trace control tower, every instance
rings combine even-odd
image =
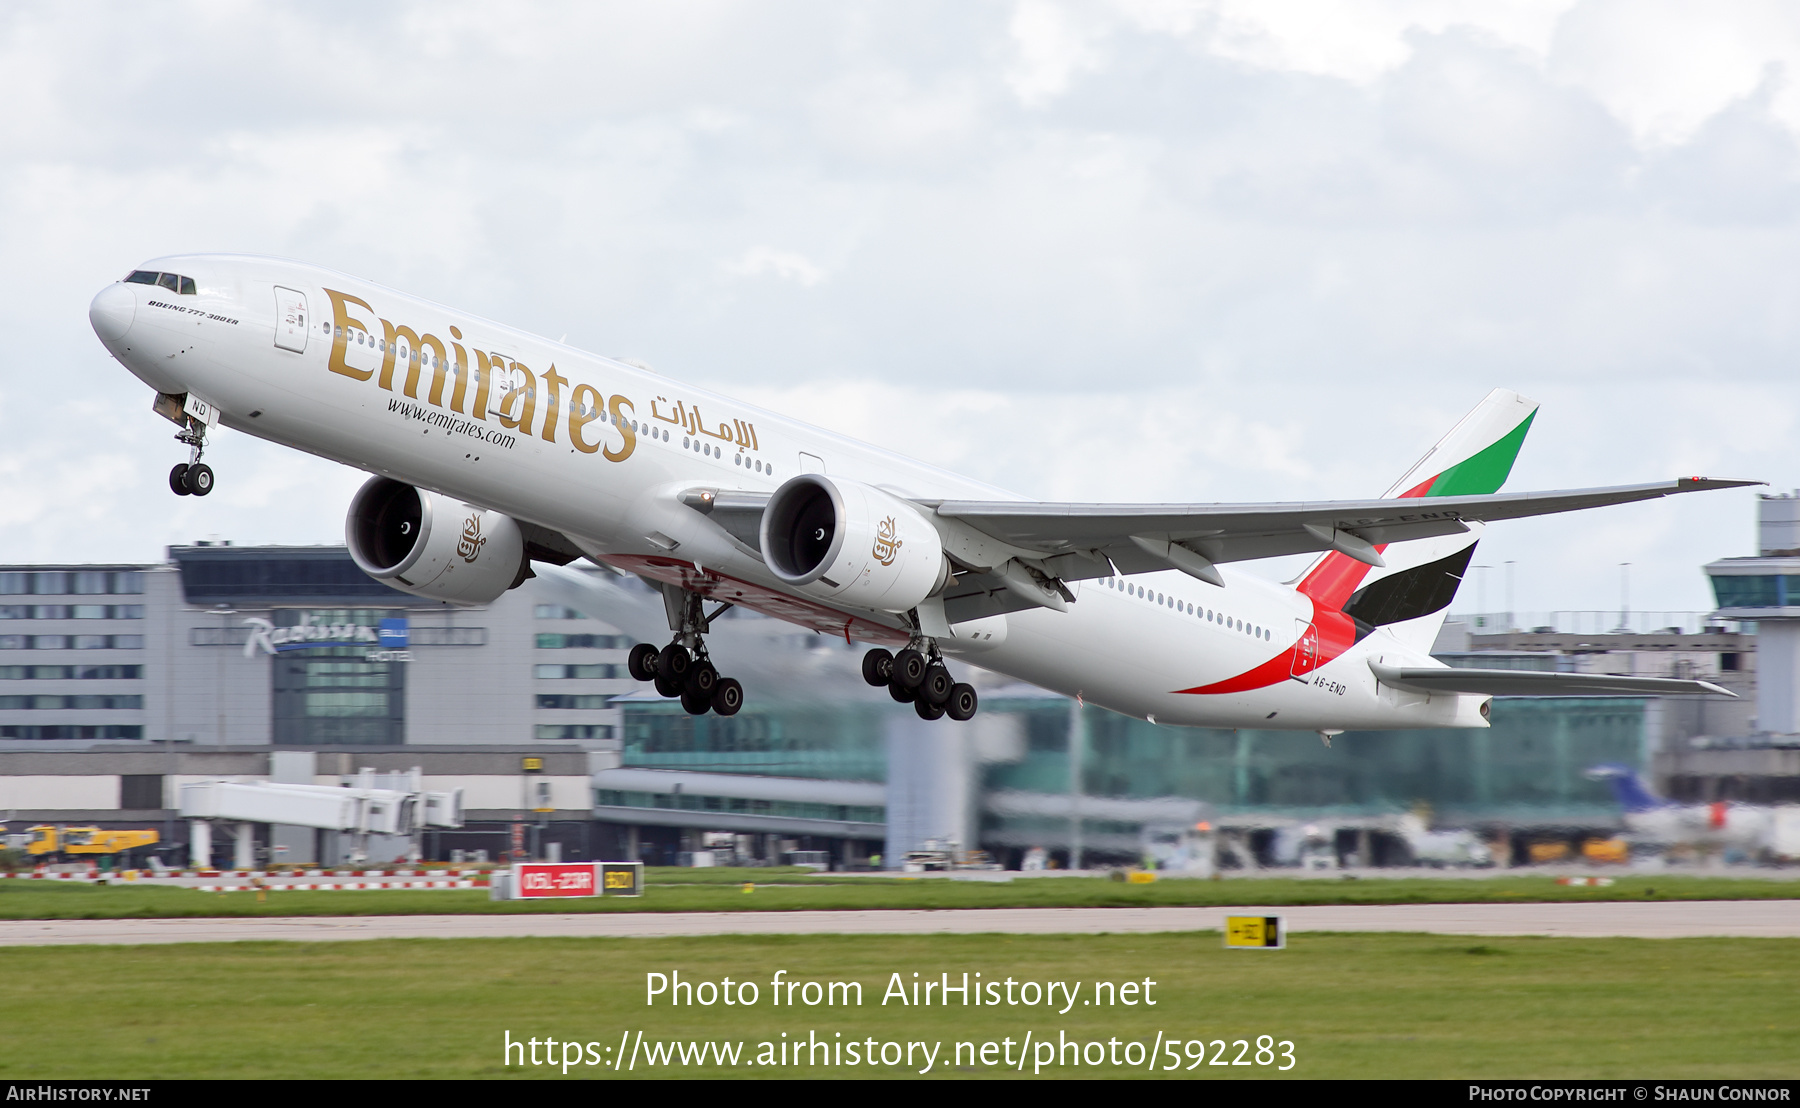
[[[1759,496],[1758,556],[1721,559],[1705,566],[1713,587],[1720,620],[1755,621],[1757,628],[1757,732],[1785,735],[1800,733],[1800,489],[1793,494]]]

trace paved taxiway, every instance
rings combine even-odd
[[[1574,937],[1800,937],[1800,900],[1314,906],[1206,908],[1077,908],[696,913],[615,912],[611,913],[0,921],[0,945],[143,944],[272,940],[309,942],[404,938],[582,937],[655,937],[733,934],[1016,934],[1139,933],[1221,930],[1225,915],[1283,915],[1291,932],[1324,931],[1420,932],[1477,936],[1536,935]]]

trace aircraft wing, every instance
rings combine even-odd
[[[1040,606],[1062,609],[1074,599],[1065,582],[1174,569],[1215,585],[1224,585],[1215,564],[1333,550],[1376,567],[1384,565],[1378,545],[1463,532],[1471,521],[1490,522],[1648,500],[1684,493],[1756,485],[1762,482],[1692,477],[1648,484],[1540,492],[1260,504],[1115,504],[1000,501],[917,500],[939,520],[949,554],[963,568],[941,596],[951,623]],[[769,493],[695,488],[682,494],[681,502],[709,516],[749,550],[759,551],[757,532]]]
[[[1490,522],[1655,499],[1676,494],[1760,484],[1756,482],[1692,477],[1665,482],[1586,489],[1440,497],[1254,504],[1097,504],[1018,501],[921,501],[943,518],[959,521],[993,538],[1043,559],[1059,559],[1050,568],[1064,580],[1111,575],[1111,570],[1092,556],[1103,553],[1123,574],[1175,567],[1206,579],[1208,564],[1334,550],[1377,566],[1382,564],[1376,545],[1461,532],[1466,521]],[[1087,552],[1093,568],[1084,573],[1076,561],[1059,556]]]
[[[1397,688],[1423,693],[1460,693],[1503,696],[1615,696],[1720,695],[1735,698],[1736,694],[1718,685],[1700,680],[1451,667],[1395,667],[1372,661],[1369,666],[1379,681]]]

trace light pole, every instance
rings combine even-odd
[[[1621,562],[1620,566],[1621,570],[1621,597],[1620,620],[1617,630],[1622,633],[1628,631],[1629,617],[1629,581],[1628,572],[1631,562]]]
[[[1491,565],[1475,565],[1470,568],[1483,572],[1477,577],[1477,603],[1478,611],[1476,615],[1475,625],[1478,630],[1486,631],[1486,614],[1487,608],[1485,598],[1486,571],[1491,570]]]
[[[1506,570],[1506,632],[1511,633],[1517,630],[1515,623],[1514,594],[1514,560],[1508,560],[1504,563]]]

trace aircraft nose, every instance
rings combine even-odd
[[[89,314],[91,326],[102,341],[110,344],[122,339],[133,323],[136,304],[135,295],[122,283],[114,283],[101,290],[91,302]]]

